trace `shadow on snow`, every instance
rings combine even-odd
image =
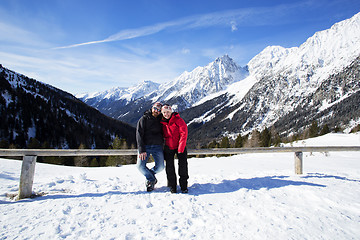
[[[320,173],[308,173],[307,176],[301,177],[305,179],[306,178],[333,178],[339,180],[349,181],[356,182],[360,182],[360,180],[350,179],[346,177],[342,177],[333,175],[329,175]]]
[[[213,183],[199,184],[197,183],[192,185],[189,189],[189,193],[193,195],[213,194],[222,193],[228,193],[237,191],[243,188],[250,190],[271,189],[284,187],[289,186],[302,186],[323,187],[327,187],[324,185],[317,184],[301,181],[285,180],[286,176],[268,176],[266,177],[259,177],[248,179],[241,179],[241,178],[234,180],[224,180],[220,183],[215,184]]]
[[[268,176],[266,177],[259,177],[248,179],[224,180],[220,183],[196,183],[189,187],[189,195],[217,194],[235,192],[241,189],[256,190],[265,189],[269,190],[270,189],[279,188],[289,186],[300,186],[321,187],[325,187],[327,186],[318,184],[301,181],[286,180],[287,176]],[[0,201],[0,204],[16,203],[32,201],[42,201],[52,199],[63,199],[86,198],[94,198],[103,197],[111,195],[137,195],[144,194],[161,193],[165,193],[169,192],[168,187],[162,186],[164,187],[157,188],[151,193],[144,191],[123,192],[119,191],[110,191],[102,193],[85,193],[76,195],[72,194],[51,194],[38,197],[32,199],[28,199],[20,200],[16,202],[12,202]],[[342,179],[340,176],[338,179]],[[327,177],[325,176],[319,176],[322,177]],[[336,177],[334,176],[328,176],[331,177]]]

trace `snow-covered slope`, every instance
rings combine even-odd
[[[338,23],[327,30],[316,33],[300,46],[287,49],[279,46],[269,46],[251,60],[248,65],[249,76],[241,81],[229,86],[227,91],[216,97],[222,101],[214,100],[212,104],[208,101],[201,112],[201,106],[197,106],[197,111],[202,113],[198,117],[187,113],[185,115],[189,123],[195,123],[197,129],[201,123],[201,128],[219,128],[215,131],[219,137],[225,133],[235,134],[251,132],[255,128],[260,130],[273,125],[280,119],[286,118],[292,112],[299,112],[298,108],[310,107],[308,113],[313,109],[319,109],[308,116],[308,120],[303,122],[303,128],[309,123],[310,119],[314,120],[332,118],[331,114],[326,117],[316,113],[324,111],[335,104],[352,96],[351,102],[356,102],[358,98],[354,97],[360,88],[357,58],[360,54],[360,13],[349,19]],[[290,128],[282,131],[293,132],[299,130]],[[337,92],[336,98],[337,102],[334,101],[335,95],[329,93],[333,91]],[[345,124],[349,119],[345,119],[337,125]],[[211,121],[214,123],[210,126],[206,124]]]
[[[61,166],[37,163],[33,188],[35,192],[45,194],[44,196],[15,202],[5,195],[17,194],[22,161],[0,159],[0,226],[0,239],[160,239],[224,239],[228,240],[247,239],[358,239],[360,235],[359,223],[360,219],[360,152],[331,152],[327,154],[319,153],[304,153],[304,175],[294,175],[294,153],[270,153],[248,154],[226,157],[189,158],[189,194],[172,194],[168,191],[165,171],[157,174],[158,182],[154,191],[150,193],[146,192],[144,178],[134,165],[118,167],[92,168]],[[332,134],[304,142],[308,146],[331,143],[335,145],[360,145],[360,134]]]

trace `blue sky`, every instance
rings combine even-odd
[[[335,23],[351,17],[360,11],[360,0],[296,0],[292,1],[260,0],[190,0],[177,1],[173,0],[44,0],[1,0],[0,9],[0,63],[5,67],[74,94],[78,93],[102,91],[115,87],[129,87],[145,80],[149,80],[160,83],[171,81],[185,71],[191,71],[198,66],[204,66],[226,53],[243,67],[256,55],[269,45],[279,45],[285,47],[297,47],[318,31],[327,29]]]

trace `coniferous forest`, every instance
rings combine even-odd
[[[97,110],[85,104],[70,94],[63,91],[3,68],[0,64],[0,148],[41,148],[76,149],[81,146],[84,148],[91,148],[106,149],[111,147],[115,138],[118,137],[126,142],[127,147],[135,146],[135,129],[129,125],[106,116],[102,114]]]

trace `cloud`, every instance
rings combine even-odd
[[[231,27],[231,31],[236,31],[240,25],[244,25],[251,26],[272,24],[270,23],[275,19],[281,19],[285,14],[290,14],[287,10],[290,10],[305,4],[306,3],[300,3],[296,4],[280,5],[274,7],[260,8],[247,8],[230,10],[211,13],[207,14],[195,15],[175,20],[132,29],[125,29],[102,40],[92,41],[76,44],[54,48],[55,49],[59,49],[79,47],[81,46],[95,44],[138,38],[158,33],[167,30],[175,30],[180,31],[189,29],[213,27],[216,26],[220,26]]]
[[[191,50],[190,52],[190,49],[186,48],[183,48],[181,51],[182,54],[190,54]]]
[[[134,29],[127,29],[119,32],[110,36],[103,40],[86,42],[85,43],[75,44],[67,46],[59,47],[53,49],[60,49],[77,47],[85,45],[103,43],[107,42],[118,41],[136,38],[154,34],[166,29],[173,27],[178,26],[185,24],[184,22],[180,21],[174,21],[172,22],[168,22],[152,25]]]
[[[238,30],[237,26],[235,21],[231,21],[230,25],[231,23],[231,29],[233,33],[235,31]]]
[[[4,22],[0,22],[0,42],[3,44],[7,43],[10,44],[14,45],[14,43],[19,44],[22,46],[28,46],[37,47],[44,46],[46,43],[43,41],[35,34],[26,30],[22,29],[10,24]]]

